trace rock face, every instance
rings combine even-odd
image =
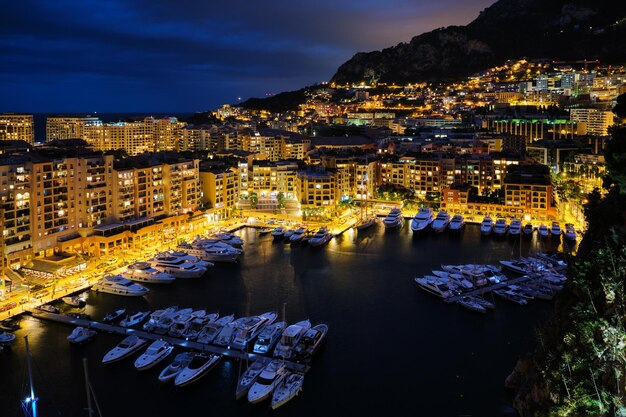
[[[561,60],[599,59],[603,63],[622,63],[626,61],[626,2],[608,2],[584,0],[500,0],[481,13],[477,19],[465,26],[454,26],[440,29],[414,37],[411,41],[379,51],[357,54],[339,68],[331,81],[341,84],[353,82],[389,82],[402,83],[444,79],[465,76],[501,63],[509,59],[528,58],[545,58]]]

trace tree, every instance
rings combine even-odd
[[[250,207],[253,209],[255,209],[257,208],[258,200],[258,196],[256,192],[253,192],[249,194]]]
[[[617,97],[617,102],[616,106],[612,109],[613,113],[619,118],[623,120],[624,119],[626,119],[626,93],[624,93]]]
[[[280,209],[285,208],[285,206],[286,200],[283,192],[279,192],[277,195],[277,201]]]

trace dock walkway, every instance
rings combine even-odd
[[[104,332],[127,336],[133,334],[141,338],[152,341],[161,339],[177,346],[201,352],[217,354],[230,359],[241,360],[254,361],[259,359],[267,361],[271,359],[267,356],[205,344],[178,338],[153,333],[131,328],[127,328],[115,325],[107,324],[96,321],[81,319],[69,316],[34,309],[28,311],[34,318],[75,326],[80,326]],[[310,369],[310,365],[289,361],[285,361],[287,368],[298,372],[305,373]]]
[[[471,291],[463,293],[462,294],[444,299],[445,303],[453,303],[465,297],[469,297],[479,295],[483,295],[491,292],[514,284],[526,282],[536,278],[537,277],[526,275],[522,276],[491,285],[480,287]]]

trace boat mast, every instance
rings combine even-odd
[[[25,342],[26,354],[28,375],[29,379],[30,392],[30,396],[25,399],[23,406],[26,412],[28,412],[28,408],[30,408],[30,416],[35,417],[37,416],[37,410],[36,403],[38,399],[35,396],[32,372],[31,357],[30,353],[28,339],[28,335],[24,336]]]

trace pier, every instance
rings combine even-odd
[[[141,330],[109,324],[101,323],[97,321],[76,318],[70,316],[37,310],[27,310],[34,318],[75,326],[80,326],[104,332],[127,336],[133,334],[143,339],[152,341],[159,340],[163,340],[176,346],[205,353],[217,354],[227,358],[239,361],[243,360],[251,362],[257,360],[269,361],[271,358],[267,356],[235,350],[208,344],[204,344],[196,342],[164,335],[157,334]],[[285,361],[286,366],[289,370],[305,373],[310,369],[310,365],[289,361]]]

